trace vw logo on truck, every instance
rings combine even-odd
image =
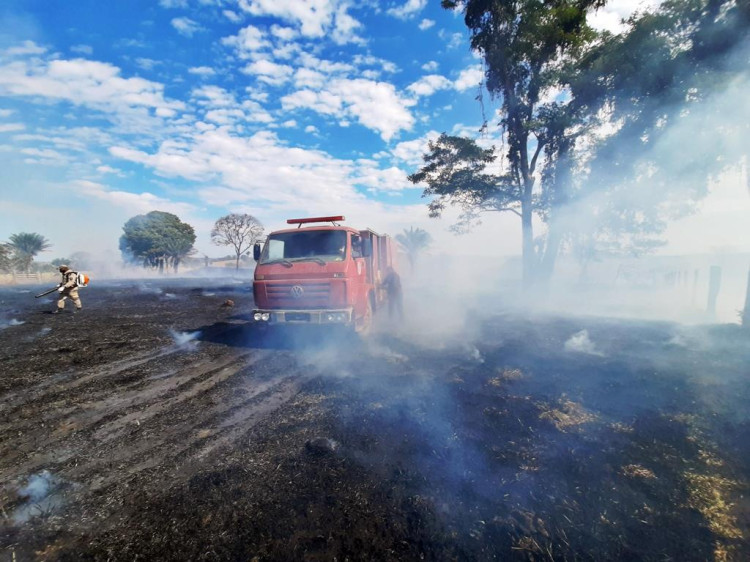
[[[290,293],[292,297],[298,299],[302,297],[304,292],[304,290],[302,286],[298,285],[295,285],[290,289]]]

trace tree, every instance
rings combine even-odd
[[[258,219],[251,215],[247,214],[236,214],[232,213],[217,220],[211,232],[211,239],[214,244],[222,246],[232,246],[236,254],[236,270],[239,269],[240,256],[254,245],[259,240],[263,233],[263,226]]]
[[[45,237],[37,233],[20,233],[11,235],[9,239],[14,254],[13,259],[16,265],[17,269],[24,271],[25,273],[29,273],[34,257],[39,253],[45,251],[52,246]]]
[[[12,267],[13,263],[12,258],[12,247],[8,244],[0,243],[0,271],[8,273],[12,271]]]
[[[412,272],[418,257],[431,243],[432,239],[429,233],[423,229],[410,227],[408,230],[404,229],[403,233],[397,234],[395,238],[404,250],[410,265]]]
[[[174,214],[158,211],[153,211],[145,215],[138,215],[128,220],[123,227],[124,232],[120,239],[119,246],[125,262],[139,262],[145,267],[159,268],[160,272],[170,267],[177,273],[180,261],[192,251],[196,237],[193,227],[183,222]]]
[[[426,166],[408,178],[415,183],[426,182],[425,196],[438,195],[429,207],[431,216],[439,216],[446,205],[458,203],[463,209],[461,228],[470,226],[479,213],[487,211],[509,211],[521,218],[524,284],[531,284],[539,273],[550,273],[562,239],[555,222],[555,209],[566,203],[565,188],[570,169],[569,155],[574,145],[578,120],[573,105],[542,101],[544,94],[566,85],[570,79],[566,74],[575,69],[574,62],[596,37],[596,33],[586,24],[586,10],[602,5],[604,0],[557,0],[550,2],[539,0],[522,0],[515,2],[499,0],[442,0],[444,9],[463,9],[466,26],[471,30],[471,48],[482,56],[485,64],[485,86],[492,97],[501,99],[501,125],[507,137],[507,172],[494,174],[489,167],[497,158],[494,149],[481,149],[474,140],[444,135],[429,146],[430,152],[424,156]],[[533,218],[535,213],[549,224],[547,240],[535,240]],[[539,164],[543,167],[541,185],[536,185]]]

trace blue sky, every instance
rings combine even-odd
[[[449,243],[450,215],[439,221],[428,219],[421,189],[405,180],[418,166],[427,141],[443,131],[477,136],[483,110],[475,99],[481,76],[480,62],[468,49],[468,35],[461,16],[441,9],[438,0],[357,1],[335,0],[137,0],[105,2],[60,0],[4,0],[0,12],[0,197],[3,210],[0,241],[17,231],[40,232],[55,244],[47,259],[83,250],[115,254],[121,229],[127,218],[153,210],[172,211],[197,229],[197,251],[213,256],[224,255],[227,249],[211,245],[208,234],[215,219],[230,212],[250,212],[270,230],[282,226],[286,217],[344,213],[351,225],[395,233],[412,225],[427,228],[440,243]],[[494,222],[495,252],[506,254],[518,252],[518,227],[512,216]],[[614,26],[635,4],[626,0],[596,15],[601,25]],[[493,121],[493,105],[485,98],[487,116]]]

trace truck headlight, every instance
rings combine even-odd
[[[270,313],[262,313],[261,315],[261,319],[264,321],[268,321],[270,318]]]
[[[258,312],[257,312],[253,314],[253,317],[254,321],[260,321],[262,317],[262,314]]]

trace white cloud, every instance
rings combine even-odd
[[[233,47],[237,50],[237,55],[241,58],[249,58],[255,52],[267,49],[272,46],[266,37],[266,33],[261,29],[252,25],[248,25],[240,30],[237,35],[226,37],[222,39],[222,44]]]
[[[70,47],[71,52],[80,54],[89,55],[89,56],[93,54],[93,49],[91,46],[82,44],[80,45],[75,45]]]
[[[191,74],[202,76],[211,76],[217,74],[213,68],[205,66],[200,66],[198,67],[192,67],[187,70]]]
[[[178,33],[186,37],[191,37],[198,31],[202,30],[202,27],[196,22],[186,17],[179,17],[171,20],[171,24]]]
[[[392,84],[362,79],[333,79],[323,91],[300,90],[292,94],[282,97],[282,107],[286,110],[306,108],[328,116],[334,115],[340,118],[353,117],[364,126],[380,133],[381,137],[387,141],[402,129],[410,130],[415,120],[407,108],[415,103],[400,97]]]
[[[448,49],[454,49],[465,43],[464,42],[464,35],[461,33],[450,33],[446,31],[441,29],[438,33],[439,38],[445,42]],[[468,41],[466,44],[468,51]]]
[[[309,125],[305,127],[304,132],[309,134],[313,134],[318,133],[318,128],[312,125]]]
[[[222,13],[225,17],[233,23],[240,23],[243,19],[241,15],[231,10],[223,10]]]
[[[271,34],[275,37],[284,41],[290,41],[294,39],[299,36],[299,32],[295,29],[291,27],[274,24],[271,27]]]
[[[454,85],[455,89],[459,91],[464,91],[468,89],[477,87],[484,79],[484,74],[480,66],[472,66],[461,71],[457,79],[455,80]]]
[[[297,88],[310,88],[317,89],[323,87],[327,79],[326,75],[308,68],[298,68],[294,75],[294,83]]]
[[[239,0],[239,7],[253,16],[272,16],[295,25],[299,25],[301,34],[306,37],[317,38],[329,34],[336,43],[341,44],[362,41],[354,32],[361,25],[347,13],[348,7],[348,2],[341,0],[309,0],[305,1],[295,0]]]
[[[143,69],[150,71],[155,67],[161,64],[161,61],[156,61],[158,60],[142,57],[138,57],[135,61],[138,66]]]
[[[120,77],[120,69],[110,64],[82,59],[65,60],[61,59],[46,61],[33,59],[24,61],[15,61],[0,67],[0,94],[8,96],[39,96],[51,99],[64,100],[77,105],[87,106],[109,113],[125,112],[130,108],[149,108],[173,113],[186,107],[182,102],[164,98],[164,85],[137,77],[127,78]]]
[[[159,0],[159,5],[164,8],[170,9],[171,8],[188,8],[188,0]]]
[[[405,163],[411,167],[416,167],[422,164],[422,155],[428,152],[428,143],[437,139],[440,134],[436,131],[432,130],[421,137],[410,141],[404,141],[397,144],[391,151],[391,155],[395,158]]]
[[[423,31],[428,29],[434,26],[436,21],[428,19],[424,19],[418,24],[419,29]]]
[[[23,130],[25,129],[25,125],[22,123],[5,123],[0,125],[0,133],[13,132]]]
[[[111,190],[105,185],[87,180],[77,180],[71,183],[76,193],[80,196],[102,200],[119,209],[128,210],[128,212],[140,214],[147,213],[156,209],[181,215],[193,211],[194,207],[187,203],[171,201],[148,192],[134,193],[122,191]]]
[[[251,74],[257,76],[258,80],[270,85],[279,86],[287,82],[290,78],[293,72],[293,68],[291,66],[279,64],[266,60],[259,60],[249,64],[242,69],[242,73]]]
[[[587,16],[590,25],[596,29],[609,31],[613,33],[621,33],[626,27],[622,22],[636,11],[649,11],[661,4],[661,0],[613,0]]]
[[[423,10],[427,3],[427,0],[407,0],[406,3],[399,7],[387,10],[388,14],[400,19],[410,19]]]
[[[31,55],[40,55],[47,52],[47,49],[38,45],[32,41],[26,41],[15,47],[10,47],[4,51],[0,51],[4,55],[8,57],[13,57]]]
[[[453,82],[440,75],[433,74],[431,75],[424,76],[417,81],[408,86],[407,90],[418,96],[430,96],[439,90],[449,89],[453,87]]]
[[[435,61],[430,61],[422,65],[422,70],[429,72],[434,72],[439,66],[437,62]]]
[[[123,172],[120,170],[107,165],[101,165],[96,168],[97,171],[102,174],[111,174],[116,175],[122,177],[124,176]]]

